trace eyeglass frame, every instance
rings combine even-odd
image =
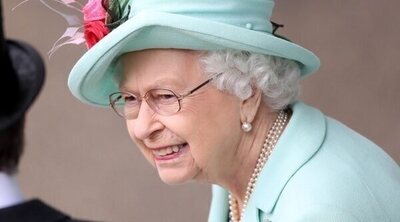
[[[181,109],[182,108],[181,104],[181,100],[192,94],[222,74],[222,72],[214,75],[194,88],[188,92],[182,95],[178,93],[171,89],[161,88],[156,88],[148,90],[144,95],[145,96],[137,96],[134,94],[130,92],[124,91],[120,91],[112,93],[109,96],[109,104],[116,114],[121,117],[125,119],[135,119],[138,117],[134,118],[128,118],[124,115],[120,114],[117,110],[115,106],[115,104],[117,100],[112,101],[112,96],[121,93],[119,94],[124,93],[129,95],[134,96],[140,101],[138,101],[139,111],[143,101],[144,99],[146,102],[153,111],[158,114],[164,116],[169,116],[178,113]],[[149,92],[153,90],[166,90],[172,92],[172,94],[176,97],[179,107],[179,108],[176,112],[169,114],[164,115],[159,113],[151,106],[147,100],[148,96],[147,97],[148,92]]]

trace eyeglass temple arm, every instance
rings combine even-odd
[[[202,87],[207,84],[211,81],[215,79],[217,77],[223,73],[221,72],[222,73],[218,73],[213,76],[206,81],[201,84],[184,95],[181,96],[181,98],[183,98],[191,94]]]

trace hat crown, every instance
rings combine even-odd
[[[129,19],[145,11],[154,11],[168,13],[179,14],[192,17],[236,26],[253,30],[271,33],[272,31],[272,25],[270,21],[274,4],[274,0],[168,0],[170,1],[162,0],[131,0],[129,4],[131,8]]]

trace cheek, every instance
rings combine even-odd
[[[195,129],[201,134],[222,135],[240,126],[240,101],[234,96],[229,95],[223,93],[219,93],[215,95],[215,93],[206,97],[199,98],[195,101],[188,101],[187,105],[183,107],[182,113],[188,116],[192,125],[196,126]]]
[[[227,96],[223,97],[214,96],[212,99],[194,98],[190,98],[182,108],[179,116],[182,117],[181,121],[177,121],[171,122],[171,126],[180,122],[182,125],[175,127],[176,131],[175,132],[179,135],[183,135],[184,139],[191,145],[191,152],[194,158],[199,164],[211,161],[216,156],[220,156],[238,146],[237,145],[240,137],[240,107],[236,97]]]

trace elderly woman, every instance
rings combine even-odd
[[[274,3],[270,0],[202,0],[160,0],[106,1],[92,0],[85,6],[86,38],[89,50],[77,63],[71,72],[69,82],[70,89],[77,98],[92,105],[103,106],[111,105],[117,114],[126,119],[129,135],[148,161],[156,168],[162,181],[168,184],[180,184],[192,181],[213,184],[213,195],[209,221],[247,221],[309,222],[332,221],[400,221],[400,171],[398,165],[378,146],[340,123],[326,116],[318,110],[297,100],[300,79],[317,70],[320,61],[313,53],[276,34],[277,25],[269,21]]]

